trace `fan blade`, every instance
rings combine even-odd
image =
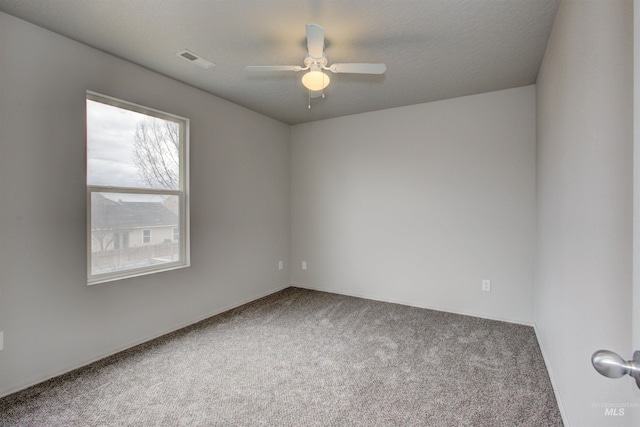
[[[327,68],[334,73],[348,73],[371,74],[383,74],[386,70],[386,64],[357,63],[336,63]]]
[[[309,56],[313,58],[319,59],[323,57],[324,45],[324,28],[316,24],[306,24],[307,40],[307,44]]]
[[[246,66],[244,70],[254,72],[271,71],[301,71],[303,67],[299,66],[288,66]]]

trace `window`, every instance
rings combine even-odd
[[[92,284],[189,266],[188,181],[188,135],[189,123],[187,119],[87,91],[86,101],[87,115],[87,143],[88,283]]]

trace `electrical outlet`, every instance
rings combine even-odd
[[[302,261],[302,270],[307,270],[307,263],[306,261]]]
[[[489,292],[491,291],[491,281],[489,280],[482,280],[482,291]]]
[[[284,266],[283,261],[279,261],[278,265],[278,269],[281,270],[283,270]]]

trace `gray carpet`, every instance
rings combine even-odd
[[[296,288],[290,288],[1,399],[0,426],[403,426],[558,426],[563,425],[533,329],[524,326]]]

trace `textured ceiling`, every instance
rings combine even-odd
[[[293,124],[534,84],[539,70],[559,0],[269,0],[109,0],[0,0],[0,10],[119,57],[153,70],[289,124]],[[383,75],[330,74],[331,80],[325,99],[312,99],[312,110],[307,109],[307,92],[301,84],[302,73],[250,73],[243,70],[246,65],[301,65],[306,50],[305,23],[315,23],[325,27],[328,62],[362,62],[385,63],[388,71]],[[216,63],[216,68],[203,70],[177,57],[175,53],[186,48]]]

